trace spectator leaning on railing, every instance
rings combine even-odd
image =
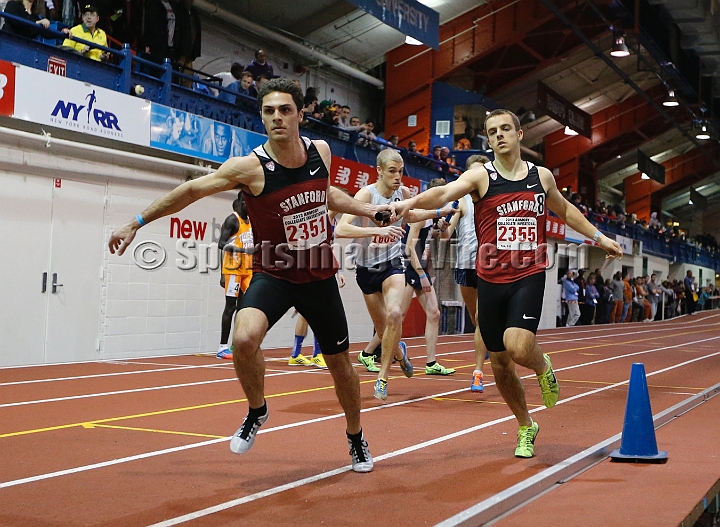
[[[9,14],[23,19],[29,22],[35,22],[36,28],[6,18],[2,30],[6,32],[22,36],[28,38],[35,38],[42,30],[41,28],[47,29],[50,23],[49,20],[36,14],[33,9],[34,0],[10,0],[6,5],[4,11]]]
[[[102,46],[107,47],[107,37],[103,30],[96,27],[97,23],[99,19],[98,10],[95,5],[90,4],[84,6],[82,10],[82,23],[70,29],[63,29],[64,33]],[[68,38],[63,42],[63,46],[72,48],[89,58],[98,61],[102,61],[108,54],[97,48],[94,48],[84,43],[72,40]]]

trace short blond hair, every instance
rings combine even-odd
[[[469,170],[472,165],[476,163],[480,163],[483,165],[491,160],[487,157],[482,155],[476,154],[471,156],[466,160],[466,170]]]
[[[381,168],[385,168],[389,162],[394,161],[404,163],[402,156],[394,149],[389,148],[383,150],[378,154],[377,159],[377,166]]]

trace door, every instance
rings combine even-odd
[[[53,180],[46,178],[0,172],[0,238],[2,245],[0,252],[0,350],[0,366],[10,366],[43,363],[46,337],[45,331],[48,303],[46,294],[42,292],[42,278],[49,264],[51,225]]]
[[[105,185],[63,180],[60,187],[53,189],[53,200],[50,263],[48,270],[48,308],[44,362],[49,363],[98,359],[98,345],[103,274],[104,235]],[[53,291],[53,276],[57,283]]]

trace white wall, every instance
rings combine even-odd
[[[224,306],[224,292],[221,288],[216,243],[221,223],[230,212],[234,193],[212,196],[195,203],[179,213],[153,222],[140,230],[132,245],[123,256],[111,255],[106,245],[112,230],[128,221],[159,197],[185,179],[184,171],[156,166],[149,160],[146,171],[125,166],[123,161],[108,155],[61,152],[57,147],[35,149],[30,142],[0,140],[0,203],[27,203],[35,231],[48,233],[49,240],[25,240],[35,247],[52,246],[52,222],[63,222],[64,218],[31,212],[36,209],[47,212],[52,208],[54,177],[61,177],[63,188],[73,181],[103,190],[97,193],[96,204],[105,213],[96,215],[96,227],[104,234],[100,268],[87,274],[86,281],[101,280],[101,301],[93,310],[98,310],[100,323],[83,330],[98,333],[88,338],[93,345],[59,357],[50,332],[46,343],[40,338],[21,354],[0,355],[0,365],[215,352],[219,343],[220,319]],[[4,254],[2,284],[6,295],[0,311],[3,326],[1,334],[9,337],[36,333],[36,326],[45,327],[44,309],[37,309],[42,269],[48,268],[41,261],[31,273],[27,273],[26,251],[9,251]],[[349,322],[351,341],[370,340],[372,326],[353,272],[344,271],[348,285],[341,290]],[[268,334],[263,347],[291,347],[293,339],[295,319],[288,313]],[[167,257],[163,265],[153,270],[141,269],[133,259],[133,250],[143,242],[153,242],[153,250],[165,252]],[[206,226],[204,233],[194,232],[187,241],[170,235],[172,217]],[[55,248],[64,259],[86,260],[90,254],[81,243],[78,249]],[[177,250],[182,241],[196,244],[190,251],[197,257],[196,265],[188,265]],[[18,218],[8,214],[0,214],[0,232],[16,232]],[[43,203],[38,202],[38,189],[46,189]],[[16,317],[15,313],[34,312],[32,317]],[[13,291],[12,299],[8,298],[7,291]],[[25,310],[24,302],[33,304]]]
[[[671,264],[669,272],[669,280],[679,280],[681,283],[684,279],[688,270],[692,270],[692,275],[694,279],[700,286],[705,287],[710,283],[715,284],[715,271],[711,269],[691,264]],[[702,269],[702,283],[700,283],[700,272]]]

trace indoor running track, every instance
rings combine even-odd
[[[541,331],[538,339],[552,359],[561,388],[561,400],[553,410],[544,409],[535,375],[520,367],[532,416],[541,427],[533,460],[514,458],[517,424],[495,388],[489,363],[485,366],[486,393],[470,393],[469,381],[474,365],[471,334],[440,337],[438,359],[458,372],[448,377],[425,376],[423,338],[406,339],[417,375],[407,380],[394,365],[384,405],[372,397],[375,374],[367,373],[355,358],[363,344],[353,344],[350,356],[360,374],[364,431],[375,460],[374,472],[359,475],[350,471],[344,420],[327,370],[287,366],[288,349],[266,350],[266,392],[270,415],[250,452],[242,456],[231,454],[227,443],[248,409],[231,363],[208,356],[186,356],[0,369],[0,526],[137,526],[186,524],[195,526],[374,525],[434,525],[622,431],[631,363],[644,362],[654,414],[720,382],[720,313],[713,311],[663,322],[564,328]]]

